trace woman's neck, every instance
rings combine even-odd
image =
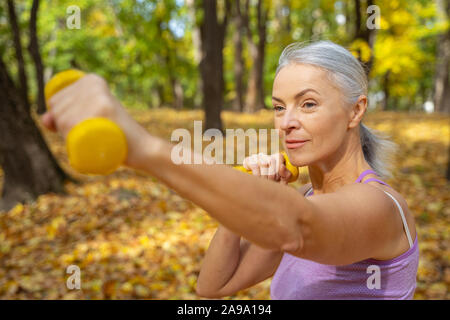
[[[354,183],[363,171],[371,168],[365,159],[360,143],[352,148],[343,148],[332,157],[327,158],[327,161],[322,161],[308,166],[309,175],[311,180],[312,186],[315,194],[331,193],[337,190],[341,187],[348,184]]]

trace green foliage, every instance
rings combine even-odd
[[[381,78],[390,70],[390,94],[394,97],[403,100],[403,104],[395,107],[399,109],[417,107],[417,103],[422,103],[430,96],[432,88],[432,78],[434,71],[435,50],[436,42],[435,34],[442,29],[442,25],[437,25],[436,14],[436,8],[433,2],[409,1],[379,1],[379,2],[381,10],[381,29],[377,35],[374,51],[376,62],[371,76],[377,80]]]
[[[145,107],[171,106],[175,99],[175,84],[182,85],[184,108],[193,108],[199,92],[199,47],[193,43],[199,23],[204,14],[201,9],[200,1],[176,0],[157,1],[113,0],[102,2],[91,0],[76,1],[81,11],[81,28],[71,30],[66,25],[67,7],[75,3],[68,0],[41,1],[38,22],[38,32],[46,78],[58,71],[72,67],[99,74],[106,78],[113,90],[126,105]],[[354,1],[316,0],[306,1],[284,0],[263,0],[263,7],[268,13],[265,59],[263,79],[266,101],[270,99],[274,74],[281,51],[291,42],[329,39],[349,48],[365,62],[373,55],[374,61],[371,73],[371,93],[376,93],[383,90],[383,78],[389,71],[389,87],[394,109],[416,109],[431,98],[435,65],[437,36],[449,28],[449,24],[437,9],[435,1],[413,0],[381,0],[373,1],[381,10],[381,29],[377,31],[373,49],[362,39],[355,39],[355,12]],[[225,105],[229,106],[232,100],[236,97],[233,66],[235,59],[232,37],[238,31],[230,16],[225,42],[224,57]],[[6,5],[4,1],[0,7],[0,52],[15,77],[17,69]],[[22,31],[22,44],[25,49],[28,42],[28,21],[32,0],[15,2]],[[243,33],[244,84],[246,84],[253,64],[247,34]],[[252,40],[258,42],[256,0],[250,0],[248,16]],[[224,0],[218,2],[218,15],[221,20],[225,13]],[[27,69],[33,79],[34,70],[30,57],[26,54]],[[30,80],[31,96],[36,96],[36,84]],[[361,10],[362,24],[366,21],[368,14]],[[242,11],[246,0],[242,0]]]

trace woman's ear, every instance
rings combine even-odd
[[[364,95],[359,95],[358,99],[354,105],[352,107],[350,113],[350,117],[348,125],[348,128],[352,128],[356,127],[360,123],[367,108],[367,97]]]

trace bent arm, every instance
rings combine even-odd
[[[198,278],[196,291],[198,295],[209,298],[218,298],[235,294],[239,291],[250,287],[272,276],[278,266],[282,256],[282,252],[260,248],[244,239],[222,226],[219,226],[211,242],[202,264],[201,270]]]
[[[264,249],[255,245],[235,234],[220,224],[210,244],[201,267],[196,290],[198,295],[210,298],[217,298],[232,295],[239,291],[247,288],[267,279],[273,275],[277,269],[283,255],[282,251]],[[311,184],[306,184],[299,188],[298,192],[303,195],[310,188]]]

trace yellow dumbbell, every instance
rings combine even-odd
[[[66,140],[66,146],[70,165],[76,170],[81,173],[88,174],[109,174],[115,170],[124,163],[127,155],[127,143],[125,135],[119,126],[109,119],[97,117],[84,120],[73,127],[68,134]],[[47,101],[57,92],[77,81],[86,74],[82,71],[74,69],[70,69],[65,71],[58,73],[49,80],[45,87],[45,97]]]
[[[299,171],[297,167],[291,164],[287,155],[283,150],[281,153],[283,156],[285,160],[285,165],[287,170],[290,171],[292,175],[291,176],[288,182],[290,183],[295,181],[297,180],[299,175]],[[253,171],[249,170],[242,166],[234,166],[233,168],[242,172],[251,174],[252,172]]]

